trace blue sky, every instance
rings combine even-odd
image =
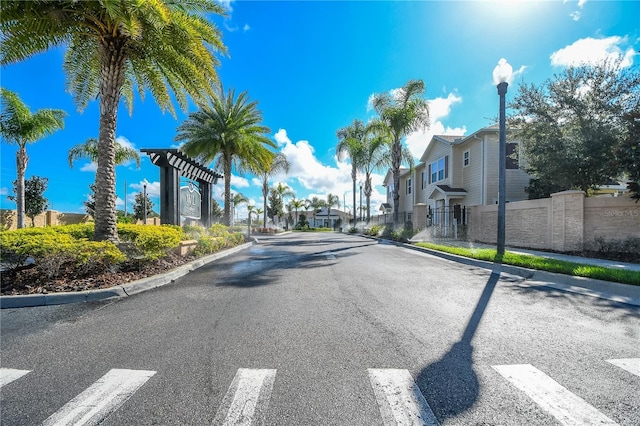
[[[248,92],[251,99],[257,100],[271,134],[293,165],[288,176],[277,176],[273,182],[286,182],[300,198],[322,197],[331,192],[346,200],[348,210],[352,208],[350,162],[336,160],[336,131],[358,118],[366,121],[374,114],[367,105],[372,94],[399,88],[410,79],[422,79],[426,85],[425,99],[429,100],[432,126],[425,132],[410,135],[405,142],[416,158],[420,157],[433,134],[469,134],[492,123],[497,115],[498,99],[491,73],[500,58],[506,58],[516,71],[506,99],[512,97],[521,83],[539,84],[571,64],[583,61],[597,61],[607,57],[622,57],[627,66],[637,65],[640,46],[639,1],[579,1],[498,1],[491,2],[434,1],[356,2],[328,1],[223,1],[229,12],[227,19],[212,18],[221,30],[230,56],[221,58],[219,77],[225,86]],[[71,170],[66,159],[70,147],[98,134],[98,102],[94,101],[80,114],[65,89],[65,76],[62,69],[63,47],[2,68],[0,85],[17,93],[33,111],[42,108],[58,108],[68,111],[64,129],[27,147],[30,158],[25,177],[36,175],[49,178],[48,198],[51,208],[62,212],[81,212],[95,174],[95,167],[87,161],[78,161]],[[177,118],[162,112],[149,95],[144,101],[136,98],[132,115],[121,105],[117,127],[118,142],[138,148],[174,148],[176,128],[188,115],[178,110]],[[116,167],[118,208],[124,208],[125,188],[129,213],[136,193],[142,190],[142,182],[148,182],[148,191],[157,207],[159,188],[159,171],[143,153],[141,169],[132,164]],[[7,198],[16,175],[15,146],[1,143],[0,201],[2,208],[16,208]],[[263,207],[259,183],[252,175],[232,176],[232,190],[248,196],[251,204]],[[374,176],[373,210],[384,200],[383,171]],[[223,188],[221,181],[213,195],[221,201]],[[246,217],[246,207],[241,207],[238,216]]]

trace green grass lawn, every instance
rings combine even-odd
[[[507,251],[500,259],[495,249],[475,249],[440,245],[429,243],[416,243],[417,246],[475,259],[545,271],[602,280],[634,285],[640,285],[640,271],[623,270],[583,264],[547,258],[538,256],[512,253]]]

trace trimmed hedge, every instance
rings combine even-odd
[[[164,225],[158,226],[154,226],[127,224],[118,224],[117,228],[120,239],[124,242],[130,242],[145,258],[150,260],[159,258],[165,255],[172,249],[177,247],[182,239],[182,228],[178,226]]]

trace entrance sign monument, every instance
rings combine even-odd
[[[149,155],[152,163],[160,168],[160,209],[161,223],[166,224],[180,225],[180,216],[200,220],[203,226],[207,227],[211,226],[212,187],[222,176],[186,155],[178,149],[145,149],[140,149],[140,151]],[[198,186],[191,182],[186,186],[180,188],[180,176],[196,182]]]

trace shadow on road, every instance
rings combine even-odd
[[[351,240],[352,245],[328,250],[320,250],[308,253],[294,253],[285,250],[271,249],[266,251],[258,246],[251,247],[248,258],[239,261],[235,259],[224,260],[202,267],[190,274],[194,277],[205,274],[209,275],[213,278],[212,284],[219,286],[226,286],[248,288],[275,284],[279,282],[278,270],[291,269],[296,269],[300,270],[327,267],[336,262],[336,254],[341,258],[357,255],[357,253],[348,251],[375,244],[375,242],[370,242],[353,245]],[[268,241],[269,246],[285,244],[276,244],[272,241]],[[294,245],[298,245],[299,241],[297,239]],[[292,246],[291,242],[285,245]]]
[[[492,272],[472,315],[460,340],[453,345],[448,352],[437,361],[424,368],[416,379],[417,384],[440,422],[464,412],[473,406],[479,397],[479,385],[476,372],[473,367],[473,349],[472,340],[476,332],[499,278],[499,273]]]

